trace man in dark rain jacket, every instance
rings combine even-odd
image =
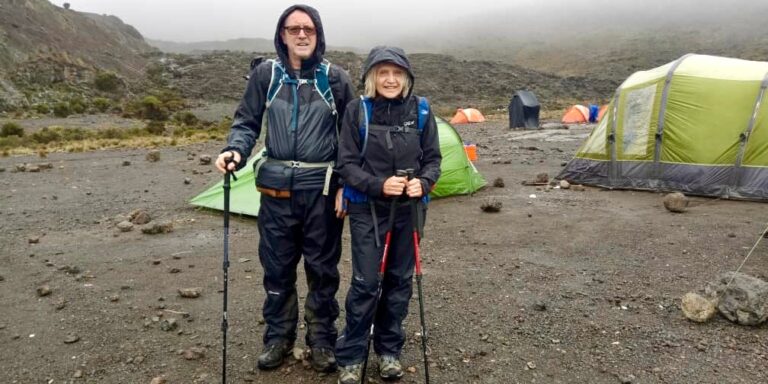
[[[259,235],[259,256],[264,272],[263,284],[266,294],[263,310],[266,327],[263,339],[265,349],[258,359],[258,369],[274,369],[281,365],[285,356],[291,353],[297,336],[298,302],[296,287],[296,267],[303,254],[309,292],[304,303],[304,318],[307,328],[305,342],[311,348],[311,365],[318,371],[333,371],[337,368],[333,350],[337,336],[335,323],[340,311],[335,297],[339,284],[338,262],[341,254],[341,235],[343,224],[340,189],[336,177],[332,177],[338,146],[338,127],[346,105],[354,97],[348,74],[342,69],[323,60],[325,49],[324,33],[319,14],[314,8],[304,5],[294,5],[285,10],[279,19],[274,41],[278,59],[261,62],[254,67],[242,100],[235,114],[227,145],[217,159],[216,166],[220,171],[241,169],[254,147],[256,140],[264,130],[266,150],[255,166],[257,188],[261,193],[261,205],[258,219]],[[333,97],[321,95],[322,83],[326,79]]]

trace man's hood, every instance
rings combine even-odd
[[[277,54],[280,60],[284,65],[288,71],[293,72],[290,66],[287,47],[283,42],[281,38],[281,32],[284,26],[285,21],[292,12],[299,10],[304,12],[309,15],[313,22],[316,30],[316,47],[312,56],[308,59],[302,62],[302,68],[308,68],[322,62],[326,47],[325,43],[324,32],[320,17],[318,11],[312,7],[307,5],[298,4],[287,8],[279,18],[274,39],[274,43]]]
[[[415,80],[410,63],[403,49],[398,47],[384,46],[377,46],[372,49],[364,62],[361,80],[364,84],[366,76],[371,69],[378,64],[387,62],[392,63],[401,67],[406,71],[411,81],[411,91],[413,88],[414,80]]]

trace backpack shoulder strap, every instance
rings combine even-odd
[[[278,93],[283,84],[284,80],[288,76],[286,71],[282,64],[277,59],[271,59],[267,61],[272,63],[272,74],[269,85],[267,94],[266,103],[266,107],[269,108],[273,100]]]
[[[430,106],[427,99],[424,97],[418,97],[418,122],[417,124],[419,132],[423,131],[430,111]]]
[[[367,144],[369,123],[372,115],[372,100],[369,98],[364,96],[360,96],[360,102],[359,117],[360,125],[358,129],[359,131],[359,136],[362,143],[360,154],[361,161],[364,160],[364,156],[367,148]]]
[[[314,84],[317,91],[323,98],[328,106],[332,111],[334,115],[337,113],[332,90],[330,86],[329,78],[329,74],[331,63],[324,59],[321,64],[316,67],[315,74],[315,80]]]

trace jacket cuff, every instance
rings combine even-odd
[[[227,146],[219,153],[223,153],[228,151],[237,152],[240,156],[240,162],[236,164],[236,168],[235,170],[237,171],[243,168],[247,162],[247,160],[243,155],[242,151],[238,148],[233,146]]]
[[[428,195],[431,191],[432,186],[428,180],[422,178],[418,180],[421,182],[423,192],[422,197]]]
[[[368,190],[368,195],[373,196],[371,197],[379,198],[383,196],[383,186],[386,179],[378,178],[376,178],[370,185],[369,192]]]

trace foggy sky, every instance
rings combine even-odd
[[[766,8],[755,0],[632,0],[474,0],[468,1],[412,0],[360,1],[318,0],[302,1],[316,8],[321,14],[328,44],[335,46],[369,47],[374,44],[397,43],[400,37],[417,35],[430,40],[452,40],[454,31],[458,33],[475,30],[480,38],[487,37],[490,42],[498,36],[524,30],[534,35],[540,31],[568,34],[567,29],[560,29],[568,24],[583,27],[605,22],[610,18],[619,25],[633,21],[645,24],[657,22],[672,23],[676,19],[705,19],[717,22],[719,18],[748,13],[756,7]],[[72,10],[112,15],[137,28],[146,38],[180,42],[223,40],[247,37],[273,38],[277,19],[284,9],[297,2],[287,0],[69,0]],[[60,7],[64,0],[50,0]]]

